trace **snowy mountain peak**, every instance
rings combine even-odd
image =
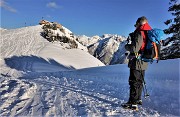
[[[90,53],[91,54],[100,60],[105,64],[107,65],[111,64],[126,63],[126,56],[124,54],[126,51],[124,47],[126,39],[127,38],[119,35],[108,34],[104,34],[104,35],[100,37],[101,36],[94,36],[89,38],[81,37],[78,38],[78,41],[84,45],[88,47],[88,50]]]
[[[48,41],[47,39],[42,36],[42,34],[43,30],[41,24],[36,26],[25,27],[21,28],[8,30],[1,32],[1,41],[0,45],[1,49],[1,64],[5,63],[11,66],[11,64],[15,62],[16,64],[12,66],[13,68],[17,66],[23,66],[25,67],[25,71],[44,71],[48,70],[51,71],[55,71],[71,69],[77,69],[91,67],[99,66],[103,66],[104,64],[97,59],[90,55],[87,51],[87,47],[86,47],[82,45],[73,38],[69,38],[72,39],[78,45],[77,48],[70,48],[70,43],[65,43],[57,41],[53,43]],[[25,64],[31,64],[31,68],[26,68]],[[58,64],[49,64],[48,61],[53,61]],[[70,32],[69,30],[65,28],[66,32]],[[20,71],[24,71],[24,69],[20,69]],[[44,67],[39,67],[39,66],[43,66]],[[68,48],[70,49],[65,49]]]

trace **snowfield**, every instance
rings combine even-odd
[[[138,117],[149,116],[153,117],[162,116],[180,116],[179,109],[180,111],[179,77],[179,59],[168,60],[160,61],[157,65],[157,63],[150,64],[145,77],[148,91],[150,95],[149,99],[144,99],[142,95],[143,102],[143,106],[140,106],[138,112],[123,109],[120,105],[128,100],[129,90],[128,82],[129,70],[126,64],[121,64],[108,66],[104,66],[104,64],[95,58],[86,51],[81,49],[83,46],[77,49],[66,49],[64,44],[59,42],[51,43],[41,36],[40,33],[42,30],[40,26],[33,26],[24,28],[9,30],[5,30],[1,31],[0,48],[1,46],[0,71],[0,116],[126,116],[124,117],[134,116]]]

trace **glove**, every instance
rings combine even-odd
[[[137,59],[141,60],[142,59],[142,55],[140,53],[137,57]]]

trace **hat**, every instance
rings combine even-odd
[[[146,17],[144,16],[140,17],[137,19],[135,26],[134,24],[135,28],[138,24],[143,25],[145,21],[148,21]]]

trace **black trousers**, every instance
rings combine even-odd
[[[139,100],[141,100],[141,96],[142,92],[144,79],[145,71],[146,70],[140,70],[130,69],[129,83],[130,87],[130,91],[129,102],[133,103],[131,104],[137,104],[135,103]]]

